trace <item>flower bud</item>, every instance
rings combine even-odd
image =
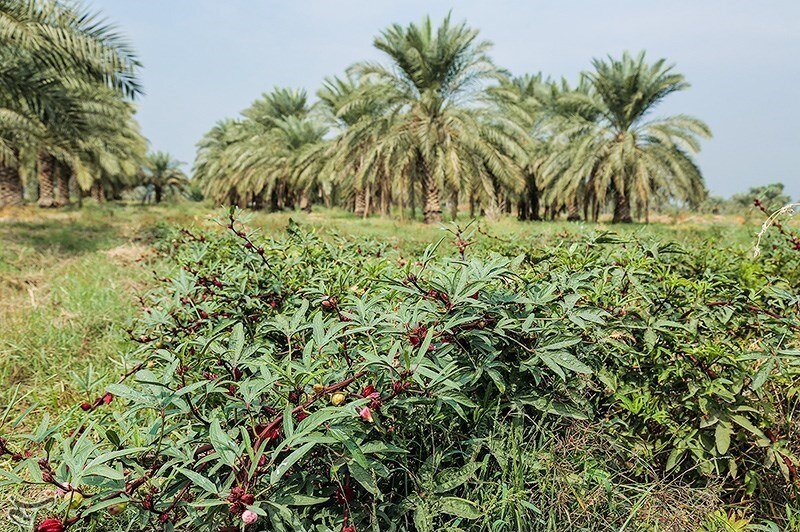
[[[370,423],[373,423],[373,419],[371,409],[368,407],[363,407],[359,412],[359,416],[366,421]]]
[[[74,510],[81,506],[84,498],[82,494],[74,490],[71,494],[66,494],[64,498],[70,499],[69,508]]]
[[[125,510],[128,504],[123,502],[109,506],[107,510],[110,515],[115,516],[122,514]]]
[[[242,518],[243,522],[247,525],[251,524],[257,521],[258,517],[259,516],[255,513],[249,510],[245,510],[242,514]]]
[[[344,393],[338,392],[333,394],[331,398],[331,402],[334,406],[338,406],[340,405],[345,401],[346,397]]]

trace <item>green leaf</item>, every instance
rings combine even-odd
[[[435,478],[434,493],[444,493],[463,485],[473,474],[477,466],[474,462],[470,462],[461,467],[453,467],[442,470]]]
[[[210,424],[209,433],[210,442],[223,461],[231,467],[234,467],[238,454],[238,447],[233,439],[222,429],[218,420],[214,419]]]
[[[665,468],[666,471],[670,471],[676,467],[680,461],[684,454],[686,450],[682,448],[675,447],[671,452],[667,460]]]
[[[537,353],[540,360],[563,380],[566,380],[566,375],[563,370],[560,364],[557,363],[549,354],[543,353]]]
[[[270,476],[270,484],[276,484],[286,471],[290,468],[316,445],[316,442],[312,441],[306,443],[288,455],[272,472]]]
[[[566,351],[559,351],[551,355],[556,362],[563,367],[571,370],[577,373],[586,374],[591,374],[593,373],[592,369],[579,360],[573,355]]]
[[[570,347],[577,344],[581,342],[581,338],[573,338],[571,339],[562,340],[547,344],[543,344],[536,347],[536,351],[548,351],[561,350],[565,348]]]
[[[83,476],[98,476],[114,480],[122,480],[125,478],[121,468],[117,469],[101,464],[99,465],[95,465],[90,468],[85,469],[83,472]]]
[[[718,452],[723,455],[728,451],[733,430],[731,425],[726,422],[719,422],[716,427],[715,432],[715,441]]]
[[[218,492],[217,488],[213,482],[197,472],[184,468],[179,468],[178,471],[192,481],[196,485],[211,494],[217,494]]]
[[[753,391],[756,391],[762,387],[768,379],[771,373],[774,368],[775,363],[773,359],[771,359],[761,365],[761,366],[753,377],[750,387]]]
[[[433,532],[433,517],[428,506],[425,502],[421,502],[417,507],[414,513],[413,519],[415,527],[418,532]]]
[[[325,503],[331,500],[329,497],[317,497],[299,494],[285,494],[275,498],[274,502],[288,506],[308,506]]]
[[[745,417],[741,415],[732,415],[729,419],[741,427],[762,439],[766,438],[763,432],[754,425]]]
[[[348,466],[350,472],[353,478],[366,490],[370,493],[378,497],[380,494],[375,477],[371,469],[365,469],[355,462],[351,462]]]
[[[440,512],[471,520],[477,519],[481,517],[482,513],[478,505],[474,502],[466,499],[455,497],[444,497],[437,500],[437,506]]]

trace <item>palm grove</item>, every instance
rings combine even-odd
[[[147,144],[134,117],[133,99],[142,92],[137,77],[140,65],[131,47],[113,28],[96,15],[77,6],[51,1],[0,0],[0,206],[21,205],[29,189],[40,207],[62,206],[90,194],[96,201],[105,201],[106,196],[116,197],[125,188],[142,184],[160,200],[162,191],[179,183],[185,185],[185,178],[169,157],[162,153],[147,155]]]
[[[671,94],[689,88],[685,78],[663,60],[649,62],[643,54],[596,60],[575,86],[538,75],[511,76],[494,64],[489,54],[490,42],[479,40],[478,31],[447,17],[436,27],[429,18],[409,26],[392,25],[375,38],[374,44],[386,61],[356,63],[343,76],[326,78],[313,104],[305,91],[279,88],[261,96],[237,118],[220,121],[199,142],[194,174],[207,196],[217,203],[275,210],[294,207],[310,209],[313,202],[350,207],[357,216],[421,211],[426,223],[441,221],[443,207],[453,219],[461,206],[468,206],[471,217],[480,213],[492,217],[515,211],[519,218],[534,220],[559,215],[596,220],[602,212],[610,211],[618,223],[646,217],[651,207],[671,200],[694,206],[707,196],[702,175],[693,157],[711,131],[701,120],[685,115],[656,118],[652,116],[659,103]]]
[[[357,63],[341,76],[326,79],[312,103],[305,91],[279,88],[259,98],[237,118],[220,121],[199,141],[194,178],[212,202],[273,210],[300,208],[309,210],[314,203],[345,206],[361,217],[374,213],[422,216],[427,223],[441,221],[443,206],[452,219],[467,205],[471,216],[516,212],[518,218],[534,220],[558,215],[595,220],[608,209],[616,222],[648,217],[649,207],[673,200],[693,206],[706,196],[702,176],[692,157],[709,130],[702,122],[684,115],[653,120],[651,113],[665,97],[689,86],[663,59],[649,64],[643,54],[596,61],[575,86],[538,75],[510,76],[489,57],[490,43],[479,39],[478,31],[447,17],[437,27],[427,18],[420,23],[386,28],[373,42],[386,60]],[[163,151],[149,154],[135,118],[134,100],[142,92],[137,80],[140,65],[133,50],[115,29],[90,12],[49,0],[0,0],[0,206],[21,205],[26,198],[42,207],[64,206],[89,194],[100,202],[134,186],[144,187],[143,198],[158,202],[169,190],[185,191],[188,182],[178,163]]]

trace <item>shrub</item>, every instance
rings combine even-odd
[[[673,243],[643,242],[602,234],[541,249],[523,250],[456,229],[452,255],[444,241],[412,259],[375,241],[320,237],[292,224],[283,238],[263,239],[230,216],[225,232],[183,230],[162,241],[161,249],[177,269],[144,299],[144,315],[129,332],[134,344],[123,377],[80,406],[86,419],[74,432],[45,419],[34,433],[2,439],[2,450],[15,462],[3,484],[39,482],[65,493],[55,511],[66,525],[118,514],[143,528],[158,526],[196,530],[272,529],[277,530],[514,529],[514,523],[543,523],[542,510],[534,504],[538,456],[527,456],[514,497],[491,498],[491,483],[507,477],[514,457],[528,437],[562,438],[578,424],[589,424],[607,449],[597,471],[625,471],[640,481],[675,478],[694,487],[718,481],[730,498],[798,480],[787,413],[797,376],[797,290],[790,283],[711,248],[684,249]],[[504,451],[503,442],[521,442]]]

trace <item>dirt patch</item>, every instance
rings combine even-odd
[[[129,243],[109,249],[105,252],[107,257],[113,262],[120,265],[130,266],[148,257],[152,253],[151,249],[144,245],[135,243]]]

